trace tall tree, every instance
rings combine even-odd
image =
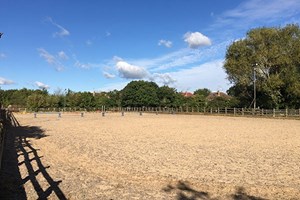
[[[245,104],[244,106],[250,106],[253,99],[254,80],[256,84],[257,96],[257,105],[265,108],[278,107],[300,107],[300,30],[298,25],[287,25],[286,27],[280,28],[259,28],[250,30],[247,34],[245,38],[234,42],[228,47],[226,54],[226,60],[224,66],[226,72],[229,80],[234,86],[228,90],[230,95],[235,95],[239,100]],[[254,71],[255,69],[256,80],[254,76]]]
[[[140,80],[141,81],[133,81],[128,84],[125,87],[122,91],[122,95],[121,104],[123,106],[139,107],[146,106],[155,106],[159,105],[159,99],[157,93],[158,89],[158,85],[157,84],[153,82],[149,82]]]

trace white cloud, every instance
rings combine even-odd
[[[38,50],[40,54],[40,56],[44,58],[46,61],[47,62],[50,64],[54,64],[56,61],[55,57],[49,53],[44,49],[43,48],[39,48]]]
[[[78,60],[75,54],[73,54],[72,57],[75,61],[74,66],[75,66],[82,69],[89,69],[97,67],[105,67],[105,65],[100,63],[101,64],[97,63],[91,63],[87,62],[89,63],[84,63]]]
[[[65,68],[64,67],[60,61],[54,56],[49,53],[44,49],[42,48],[38,48],[40,49],[37,49],[39,53],[40,56],[45,59],[45,61],[51,65],[53,65],[57,71],[61,71]]]
[[[188,43],[189,47],[194,49],[202,46],[207,46],[211,45],[211,43],[210,39],[206,36],[199,32],[188,32],[184,34],[184,41]]]
[[[125,59],[127,60],[135,65],[142,66],[153,71],[158,71],[167,69],[178,66],[195,62],[196,60],[199,61],[199,54],[197,50],[190,49],[188,48],[184,48],[186,49],[181,49],[177,51],[161,56],[156,58],[136,59],[137,60],[129,59]],[[185,59],[185,63],[181,60],[185,57],[189,55],[194,58],[190,60]]]
[[[186,48],[178,50],[156,58],[134,59],[125,59],[130,63],[138,66],[142,66],[151,72],[155,72],[170,71],[168,70],[184,67],[191,64],[207,62],[207,61],[216,59],[217,58],[223,58],[227,47],[233,40],[228,40],[223,42],[215,44],[209,47],[206,47],[202,49],[196,49]],[[111,65],[111,63],[107,63],[107,65]]]
[[[36,86],[40,89],[49,89],[50,87],[50,86],[38,81],[37,81],[34,83],[35,85]]]
[[[0,85],[7,85],[14,84],[14,81],[6,79],[2,77],[0,77]]]
[[[0,53],[0,59],[3,59],[7,57],[6,54],[2,53]]]
[[[250,0],[246,1],[235,8],[227,11],[220,16],[218,18],[214,24],[212,24],[211,28],[215,28],[226,27],[226,29],[238,28],[239,29],[245,29],[245,26],[248,30],[250,28],[252,23],[256,23],[256,26],[265,26],[271,23],[275,22],[276,27],[279,23],[283,23],[287,20],[300,13],[300,0]],[[263,24],[258,24],[259,22],[263,22]]]
[[[123,59],[121,57],[115,56],[113,58],[114,63],[115,62],[123,61]]]
[[[58,36],[61,37],[70,35],[70,32],[66,29],[60,25],[54,22],[51,17],[48,17],[47,19],[52,25],[56,26],[59,30],[59,32],[55,32],[53,35],[54,37]]]
[[[103,74],[107,79],[111,79],[116,77],[115,76],[114,74],[111,74],[107,72],[103,72]]]
[[[59,53],[58,51],[58,57],[63,60],[67,60],[68,58],[68,57],[64,51],[60,51]]]
[[[130,64],[124,61],[119,61],[116,63],[116,67],[118,72],[120,76],[121,77],[127,79],[140,79],[145,78],[149,75],[148,74],[147,70],[142,67],[137,66],[133,65]]]
[[[181,67],[187,65],[187,64],[191,64],[199,61],[203,53],[199,52],[201,51],[193,50],[190,50],[186,51],[179,56],[172,57],[171,59],[167,60],[166,60],[158,66],[153,69],[153,71],[159,71],[168,69],[181,66]]]
[[[164,46],[168,48],[171,48],[172,46],[172,42],[167,40],[159,40],[158,45],[161,46],[163,45]]]
[[[151,76],[151,80],[152,80],[156,82],[161,83],[164,85],[170,85],[175,83],[176,81],[177,80],[173,78],[170,73],[155,73]]]
[[[80,68],[83,69],[90,69],[92,66],[92,64],[88,63],[82,63],[78,61],[76,61],[75,64],[75,66]]]

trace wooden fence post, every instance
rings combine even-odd
[[[273,112],[273,117],[275,117],[276,116],[275,109],[274,107]]]
[[[234,108],[234,117],[236,114],[236,108]]]
[[[242,108],[242,116],[244,116],[244,108]]]
[[[227,107],[225,107],[225,115],[227,115]]]
[[[288,109],[286,107],[285,112],[285,117],[288,117]]]

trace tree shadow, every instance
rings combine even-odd
[[[10,113],[8,113],[6,119],[6,126],[5,143],[3,157],[3,163],[0,175],[0,199],[28,199],[24,188],[24,184],[30,181],[39,199],[47,199],[53,191],[59,200],[67,199],[62,191],[59,187],[59,183],[63,181],[54,181],[53,179],[47,171],[50,166],[44,166],[38,153],[39,149],[35,149],[31,143],[30,138],[39,139],[47,136],[40,127],[32,126],[21,126],[15,117]],[[40,174],[47,182],[48,188],[44,190],[41,185],[37,177]],[[20,167],[24,167],[25,165],[28,175],[22,179],[20,171]],[[19,158],[21,155],[23,161],[19,162]]]
[[[169,185],[161,190],[168,193],[172,192],[176,192],[176,199],[179,200],[220,200],[225,198],[225,197],[211,197],[211,195],[207,192],[203,191],[199,191],[195,189],[192,188],[189,184],[189,183],[181,181],[178,181],[178,182],[175,186]],[[243,187],[238,187],[235,193],[231,195],[227,196],[226,195],[226,199],[239,200],[266,200],[266,199],[259,197],[248,195]]]
[[[233,200],[266,200],[266,199],[259,197],[252,196],[247,194],[244,187],[238,187],[236,190],[235,194],[232,194],[231,196]]]
[[[163,191],[167,192],[176,191],[177,193],[177,199],[180,200],[189,200],[204,199],[208,199],[210,198],[208,192],[198,191],[190,187],[188,183],[182,181],[178,181],[177,185],[176,186],[168,185],[167,187],[163,188]]]

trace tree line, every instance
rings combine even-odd
[[[209,107],[233,107],[238,104],[236,99],[228,96],[221,96],[214,98],[209,98],[211,91],[205,88],[196,90],[189,96],[185,96],[183,92],[179,92],[174,88],[167,86],[163,86],[159,87],[155,82],[151,82],[139,80],[140,81],[132,81],[120,91],[116,90],[108,92],[75,92],[69,89],[57,91],[50,95],[47,90],[35,90],[23,88],[24,89],[0,90],[0,102],[4,108],[10,106],[25,108],[36,111],[42,108],[57,108],[62,109],[66,108],[92,110],[100,110],[104,105],[106,108],[121,107],[168,107],[172,108],[184,106],[204,108]]]

